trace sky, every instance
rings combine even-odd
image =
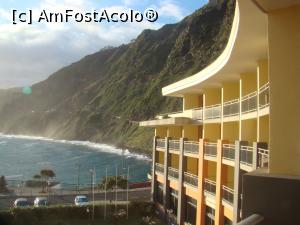
[[[134,39],[145,29],[158,29],[165,24],[174,23],[178,22],[205,4],[209,0],[109,0],[0,0],[0,89],[29,86],[40,81],[45,79],[54,72],[78,60],[87,55],[98,51],[106,46],[118,46],[129,42]],[[74,12],[92,12],[95,10],[106,9],[109,13],[118,12],[127,12],[131,9],[139,11],[143,13],[147,8],[152,8],[158,12],[158,20],[154,22],[144,21],[139,23],[135,22],[133,23],[127,22],[109,23],[105,22],[99,23],[77,23],[73,22],[63,23],[39,23],[35,22],[43,9],[49,12],[63,12],[71,8]],[[32,9],[34,21],[32,25],[21,23],[13,25],[12,21],[13,15],[12,11],[24,12]]]

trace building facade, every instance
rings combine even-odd
[[[254,213],[261,213],[266,222],[261,224],[295,224],[295,218],[289,223],[289,214],[300,197],[298,193],[300,169],[300,107],[299,103],[300,95],[299,85],[300,81],[300,2],[292,0],[279,1],[265,0],[236,0],[236,7],[230,35],[227,45],[222,54],[210,65],[194,75],[165,87],[161,90],[164,96],[183,98],[183,111],[161,115],[154,120],[141,122],[140,126],[155,127],[153,147],[152,196],[157,206],[158,212],[172,224],[211,225],[209,224],[224,225],[235,224]],[[292,181],[287,188],[292,196],[282,196],[283,201],[289,199],[287,208],[280,208],[281,203],[265,196],[272,192],[282,195],[276,184],[287,184],[286,179]],[[271,204],[273,200],[285,223],[274,215],[274,210],[267,206],[256,212],[260,205]]]

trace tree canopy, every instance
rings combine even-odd
[[[110,176],[108,177],[107,178],[106,189],[108,190],[112,189],[116,187],[116,176]],[[117,187],[119,188],[126,189],[127,187],[127,179],[122,176],[117,176]],[[103,178],[99,185],[99,188],[104,189],[105,189],[105,185],[106,179],[104,176]]]
[[[53,170],[49,169],[42,169],[40,172],[40,176],[45,179],[54,178],[56,175]]]

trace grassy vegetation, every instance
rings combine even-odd
[[[104,49],[60,70],[45,81],[33,86],[33,93],[27,97],[15,92],[8,94],[0,94],[0,132],[17,133],[67,139],[87,140],[110,143],[128,148],[150,152],[153,133],[151,129],[139,128],[137,121],[150,119],[159,113],[179,110],[182,104],[180,99],[161,97],[161,87],[191,75],[197,72],[212,62],[219,55],[226,45],[232,22],[235,1],[230,0],[215,8],[206,6],[198,10],[177,24],[167,25],[156,31],[150,30],[143,31],[134,42],[114,48]]]
[[[142,225],[141,218],[142,217],[135,217],[133,216],[128,219],[124,219],[121,221],[117,221],[100,219],[96,219],[92,221],[93,220],[87,219],[77,219],[61,220],[57,219],[45,220],[40,221],[41,224],[46,225]],[[155,221],[155,225],[164,225],[158,218],[154,217],[153,220]]]
[[[95,224],[116,225],[120,224],[125,225],[146,225],[150,222],[145,218],[151,218],[150,221],[154,221],[156,225],[163,225],[163,223],[155,216],[154,207],[151,203],[141,202],[130,203],[129,210],[129,216],[127,220],[125,205],[119,205],[116,213],[114,206],[110,204],[107,208],[107,216],[104,220],[104,205],[97,205],[95,208],[94,222],[91,217],[92,207],[90,206],[81,207],[69,206],[60,206],[40,208],[35,208],[13,209],[9,211],[4,211],[0,212],[0,225],[41,225],[39,224],[47,225],[64,225],[69,224],[76,225]],[[87,207],[89,208],[89,212],[87,211]]]

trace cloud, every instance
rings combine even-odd
[[[9,21],[11,19],[11,15],[10,12],[9,12],[5,10],[0,8],[0,20],[4,19],[5,20]]]
[[[170,0],[165,0],[161,2],[157,8],[159,16],[168,17],[173,17],[177,20],[181,20],[184,16],[186,13],[184,9],[183,9],[177,4],[174,1]]]
[[[116,23],[112,24],[102,23],[68,23],[34,24],[30,26],[23,24],[13,25],[9,23],[0,24],[0,88],[6,88],[16,86],[21,86],[30,85],[36,82],[43,80],[58,69],[71,63],[108,45],[117,46],[124,43],[128,43],[132,39],[136,37],[143,29],[156,29],[162,26],[158,23],[141,22],[143,23]],[[83,0],[43,0],[32,10],[38,12],[44,9],[55,12],[61,12],[67,9],[72,9],[79,12],[89,11],[95,8],[91,1]],[[117,5],[106,8],[110,12],[127,11],[128,7]],[[0,8],[0,15],[9,18],[6,10]]]

